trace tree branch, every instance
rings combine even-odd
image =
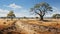
[[[41,14],[43,12],[39,9],[36,9],[40,11]]]
[[[39,13],[35,11],[36,14],[41,15]]]
[[[41,16],[44,16],[47,11],[47,9],[45,7],[43,11],[42,10],[43,15]]]

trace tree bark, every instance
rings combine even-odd
[[[40,20],[43,21],[43,16],[40,16]]]

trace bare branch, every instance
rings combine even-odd
[[[39,13],[35,11],[36,14],[41,15]]]

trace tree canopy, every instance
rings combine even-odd
[[[52,18],[60,18],[60,14],[53,14]]]
[[[11,10],[7,15],[7,17],[14,18],[12,17],[16,17],[13,11]]]
[[[31,12],[33,12],[38,15],[40,16],[40,20],[43,20],[44,15],[50,11],[52,11],[52,7],[47,3],[46,2],[42,2],[35,5],[35,6],[31,8]]]

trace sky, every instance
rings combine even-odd
[[[39,15],[35,15],[28,11],[30,11],[30,7],[31,8],[36,4],[43,2],[47,2],[52,8],[53,6],[53,12],[49,13],[46,14],[45,17],[50,17],[54,14],[60,13],[59,10],[60,12],[60,0],[0,0],[0,17],[6,17],[10,10],[13,10],[15,15],[17,16],[15,17],[25,17],[23,16],[28,17],[35,17]]]

